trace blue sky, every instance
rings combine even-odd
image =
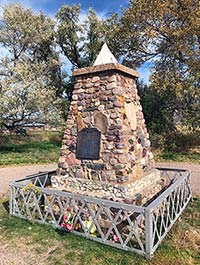
[[[70,5],[77,4],[81,4],[82,10],[86,10],[90,7],[92,7],[99,13],[109,14],[111,12],[120,12],[121,7],[127,7],[129,2],[129,0],[74,0],[23,0],[17,0],[19,1],[13,0],[0,0],[0,5],[7,4],[7,3],[20,2],[24,5],[28,7],[32,7],[34,10],[38,11],[42,11],[47,14],[51,14],[53,16],[57,11],[61,5],[66,3]]]
[[[93,7],[97,13],[99,17],[104,17],[108,16],[111,12],[120,12],[122,7],[127,7],[129,2],[129,0],[64,0],[10,0],[0,0],[0,16],[2,13],[2,6],[6,4],[13,3],[20,3],[26,7],[28,7],[32,8],[35,12],[41,11],[45,14],[54,17],[59,8],[65,3],[71,5],[81,3],[82,15],[84,17],[89,7]],[[150,64],[149,63],[145,63],[140,69],[138,69],[141,78],[147,83],[149,83],[149,68]],[[66,68],[70,70],[70,64],[69,66],[67,62]]]

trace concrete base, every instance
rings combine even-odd
[[[80,178],[73,178],[66,175],[61,177],[59,176],[52,176],[52,187],[61,190],[78,194],[114,200],[115,201],[121,201],[133,204],[142,205],[152,198],[152,197],[162,189],[162,182],[159,170],[155,169],[135,182],[122,184],[114,184],[106,182],[103,182]]]

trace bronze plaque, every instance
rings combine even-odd
[[[98,160],[99,158],[100,146],[101,132],[99,131],[95,128],[83,128],[78,134],[77,146],[76,151],[76,158],[80,159],[91,160]]]

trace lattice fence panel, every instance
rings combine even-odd
[[[140,207],[113,202],[84,196],[73,195],[65,192],[60,192],[46,191],[38,187],[33,189],[31,184],[27,186],[30,188],[18,187],[12,187],[12,192],[14,196],[13,214],[29,220],[33,220],[37,222],[50,224],[65,231],[70,231],[76,234],[82,235],[93,240],[128,250],[134,250],[139,253],[144,255],[145,251],[145,226],[144,209]],[[33,183],[36,183],[43,186],[36,178]]]
[[[126,250],[130,250],[146,256],[150,258],[164,237],[170,229],[189,201],[191,197],[191,192],[189,184],[189,172],[182,170],[164,169],[160,169],[162,175],[167,181],[168,187],[161,193],[147,206],[143,207],[126,204],[85,196],[69,193],[48,188],[51,183],[51,176],[56,172],[44,173],[23,179],[10,184],[10,213],[15,216],[41,223],[50,224],[55,227],[67,232],[71,231],[76,234],[109,245]]]
[[[162,195],[160,201],[157,205],[153,204],[152,219],[152,253],[157,248],[158,244],[159,244],[170,229],[171,227],[180,215],[186,206],[191,197],[191,191],[189,185],[189,178],[186,176],[184,179],[183,177],[181,182],[180,180],[177,186],[176,183],[171,188],[170,193],[168,190],[167,192],[168,194],[162,198]],[[175,172],[174,176],[177,180],[178,178],[178,172]],[[170,172],[166,172],[169,177],[169,173],[172,174],[171,170]]]

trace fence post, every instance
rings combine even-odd
[[[145,248],[146,253],[146,257],[149,259],[151,259],[153,254],[152,252],[153,242],[153,226],[152,213],[152,209],[146,208],[145,211],[145,244],[146,250]]]
[[[9,214],[12,215],[13,211],[12,207],[13,208],[12,206],[13,204],[13,200],[12,193],[13,195],[12,191],[12,187],[13,186],[9,185]]]

